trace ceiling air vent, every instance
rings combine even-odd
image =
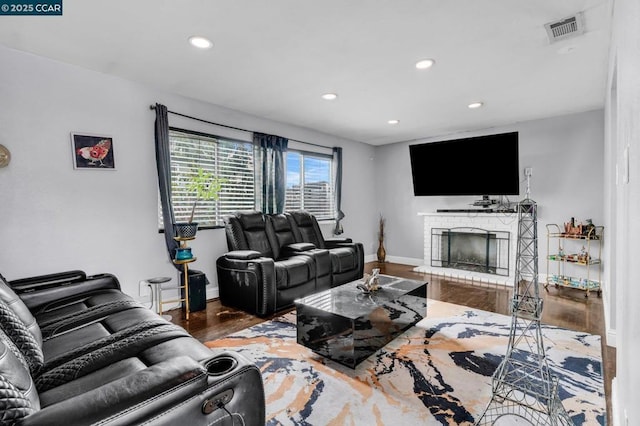
[[[562,20],[545,24],[550,43],[556,42],[581,35],[584,33],[584,22],[583,13],[579,11],[576,15],[562,19]]]

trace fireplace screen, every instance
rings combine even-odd
[[[505,276],[509,276],[509,232],[503,231],[491,231],[475,228],[432,228],[431,233],[432,244],[431,249],[431,266],[459,269]]]

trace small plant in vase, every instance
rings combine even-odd
[[[198,201],[213,200],[218,200],[219,194],[225,179],[217,177],[212,173],[204,171],[202,168],[199,168],[194,175],[190,177],[186,184],[186,190],[195,195],[191,211],[188,222],[176,223],[175,226],[178,237],[187,238],[194,237],[197,231],[198,222],[193,222]]]
[[[378,236],[379,246],[377,250],[377,257],[378,263],[384,263],[386,260],[386,252],[384,246],[384,242],[385,230],[384,232],[385,225],[385,221],[384,217],[380,214],[379,223],[379,227]]]

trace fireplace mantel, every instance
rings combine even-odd
[[[515,275],[515,265],[518,223],[516,213],[496,213],[440,212],[436,213],[422,212],[417,215],[424,217],[424,248],[423,265],[416,267],[414,271],[482,282],[501,284],[507,286],[512,286]],[[509,232],[509,276],[503,276],[443,267],[436,267],[431,265],[431,228],[457,228],[460,227],[478,228],[490,231]]]

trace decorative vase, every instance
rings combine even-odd
[[[384,263],[386,260],[386,251],[384,247],[383,240],[379,240],[379,246],[377,250],[377,259],[379,263]]]
[[[178,237],[183,238],[192,238],[196,236],[198,223],[194,222],[188,222],[186,223],[176,223],[175,226],[176,232]]]
[[[381,213],[379,220],[379,229],[378,234],[379,246],[377,252],[377,257],[378,263],[384,263],[386,259],[386,251],[384,247],[385,227],[385,220]]]
[[[193,258],[192,252],[190,247],[178,247],[180,248],[176,248],[176,254],[175,259],[178,260],[188,260]]]

